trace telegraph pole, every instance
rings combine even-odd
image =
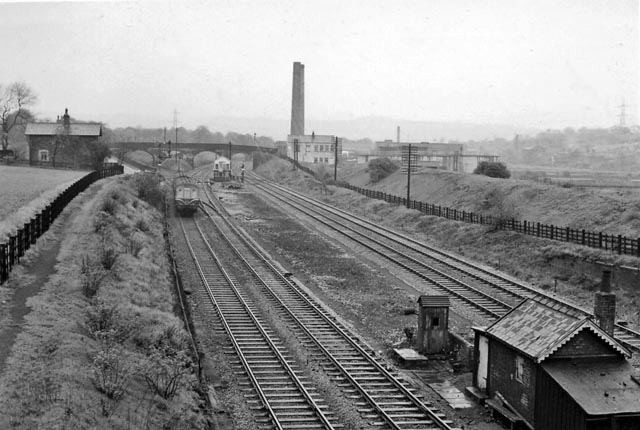
[[[408,159],[407,180],[407,208],[410,208],[410,186],[411,180],[410,182],[411,176],[411,144],[409,144],[408,149]]]
[[[625,110],[626,108],[625,101],[623,98],[622,102],[623,103],[619,106],[621,110],[620,113],[620,127],[625,127],[626,125],[626,114]]]
[[[334,162],[334,182],[337,182],[337,175],[338,155],[338,137],[336,137],[335,140]]]
[[[177,164],[178,158],[178,136],[177,117],[177,111],[178,110],[174,109],[174,118],[173,118],[175,133],[175,147],[176,153],[175,158]]]

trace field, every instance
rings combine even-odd
[[[0,202],[0,242],[4,241],[7,235],[11,234],[51,201],[61,192],[78,179],[88,173],[84,171],[75,171],[6,166],[0,166]]]

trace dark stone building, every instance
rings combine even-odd
[[[600,326],[590,318],[558,308],[557,302],[542,303],[530,299],[525,301],[487,328],[476,328],[475,351],[474,385],[491,397],[489,404],[500,412],[515,412],[525,427],[540,430],[640,430],[640,384],[633,367],[627,360],[631,353],[613,337],[613,314],[598,317]]]
[[[64,167],[76,169],[95,169],[103,162],[104,153],[100,150],[102,131],[102,126],[98,123],[72,122],[66,108],[64,116],[55,123],[28,123],[25,132],[29,146],[29,157],[31,165],[49,165],[55,167]]]

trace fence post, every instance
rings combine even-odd
[[[620,235],[618,235],[618,254],[621,254],[622,252],[622,236]]]
[[[3,244],[0,244],[0,284],[5,283],[3,282],[7,280],[8,276],[7,254],[6,250],[7,246],[4,242]]]
[[[584,247],[585,243],[585,231],[583,228],[582,231],[581,243]]]
[[[9,241],[9,269],[11,269],[15,264],[15,260],[16,236],[10,236]]]
[[[600,250],[602,247],[602,242],[603,236],[602,232],[599,232],[598,242]]]

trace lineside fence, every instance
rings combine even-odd
[[[613,235],[602,233],[544,224],[511,218],[507,219],[502,219],[470,212],[413,200],[407,206],[407,199],[379,191],[357,187],[345,182],[339,181],[333,185],[349,189],[371,198],[385,201],[391,203],[406,206],[426,214],[463,222],[488,225],[493,225],[496,229],[513,231],[542,238],[577,244],[593,248],[597,248],[628,255],[640,256],[640,238],[631,238],[620,235]],[[315,177],[315,172],[311,169],[302,165],[289,157],[280,156],[289,161],[299,169]]]
[[[59,195],[39,213],[34,216],[29,222],[24,224],[23,228],[19,229],[15,235],[9,237],[9,241],[0,244],[0,284],[4,283],[8,278],[10,272],[15,265],[30,247],[31,245],[35,244],[38,238],[48,230],[51,225],[63,210],[78,194],[86,189],[90,185],[100,179],[124,173],[123,172],[123,166],[115,164],[111,164],[98,171],[94,171],[82,177]]]
[[[429,215],[441,217],[452,220],[478,224],[492,225],[501,230],[507,230],[548,239],[573,243],[589,247],[602,249],[624,254],[640,256],[640,238],[630,238],[619,235],[611,235],[600,232],[592,232],[584,230],[572,229],[568,227],[561,227],[523,220],[511,219],[503,219],[455,209],[413,200],[407,206],[407,199],[378,191],[358,187],[347,184],[339,184],[342,186],[365,196],[395,204],[406,206]]]

